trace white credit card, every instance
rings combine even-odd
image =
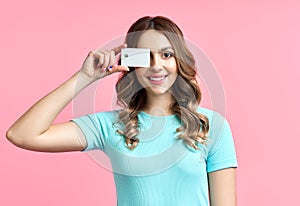
[[[150,67],[150,49],[140,48],[123,48],[125,49],[121,49],[121,64],[122,66],[137,67]]]

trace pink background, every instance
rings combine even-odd
[[[83,1],[75,0],[47,1],[31,0],[23,1],[10,0],[0,4],[0,27],[1,84],[0,165],[0,205],[73,205],[117,205],[112,173],[97,165],[87,154],[77,152],[56,154],[32,152],[17,148],[8,142],[5,137],[5,132],[11,124],[35,102],[60,84],[78,70],[88,51],[104,44],[113,38],[123,35],[131,24],[138,18],[145,15],[165,15],[177,22],[188,39],[203,49],[211,59],[221,77],[226,94],[226,117],[230,122],[236,145],[239,164],[237,183],[238,191],[238,205],[246,206],[259,205],[295,205],[300,202],[298,191],[300,170],[298,166],[299,160],[299,97],[300,65],[299,61],[300,35],[300,2],[287,0],[243,1],[186,1],[179,2],[166,0],[138,1],[131,0],[123,1]],[[114,77],[102,84],[106,89],[102,94],[103,100],[99,108],[109,108],[111,104]],[[69,105],[60,115],[56,121],[60,122],[73,118],[72,105]]]

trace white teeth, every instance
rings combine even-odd
[[[162,77],[157,78],[151,77],[149,78],[150,80],[155,81],[160,81],[164,79],[166,77],[164,76]]]

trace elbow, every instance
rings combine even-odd
[[[6,135],[7,140],[16,146],[21,147],[22,147],[22,143],[21,138],[17,138],[17,136],[13,130],[13,128],[12,130],[11,128],[7,130]]]
[[[6,133],[6,137],[8,141],[9,140],[11,142],[12,142],[14,138],[13,137],[13,131],[10,129],[8,129]]]

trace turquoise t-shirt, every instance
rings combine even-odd
[[[118,119],[118,110],[107,112],[101,112],[80,117],[72,120],[82,129],[87,141],[87,147],[82,151],[97,150],[101,150],[109,157],[113,172],[117,195],[118,206],[145,206],[149,205],[178,206],[186,205],[193,206],[204,206],[209,205],[208,186],[208,182],[207,173],[226,168],[238,166],[232,133],[228,122],[223,116],[216,112],[202,107],[198,107],[198,111],[208,117],[210,124],[207,145],[198,144],[201,150],[195,150],[187,145],[180,138],[178,141],[176,130],[182,124],[177,115],[163,116],[154,116],[141,111],[138,115],[138,124],[140,132],[138,136],[140,141],[137,147],[133,150],[129,150],[126,146],[125,141],[123,136],[116,132],[117,128],[122,130],[123,125],[116,123]]]

